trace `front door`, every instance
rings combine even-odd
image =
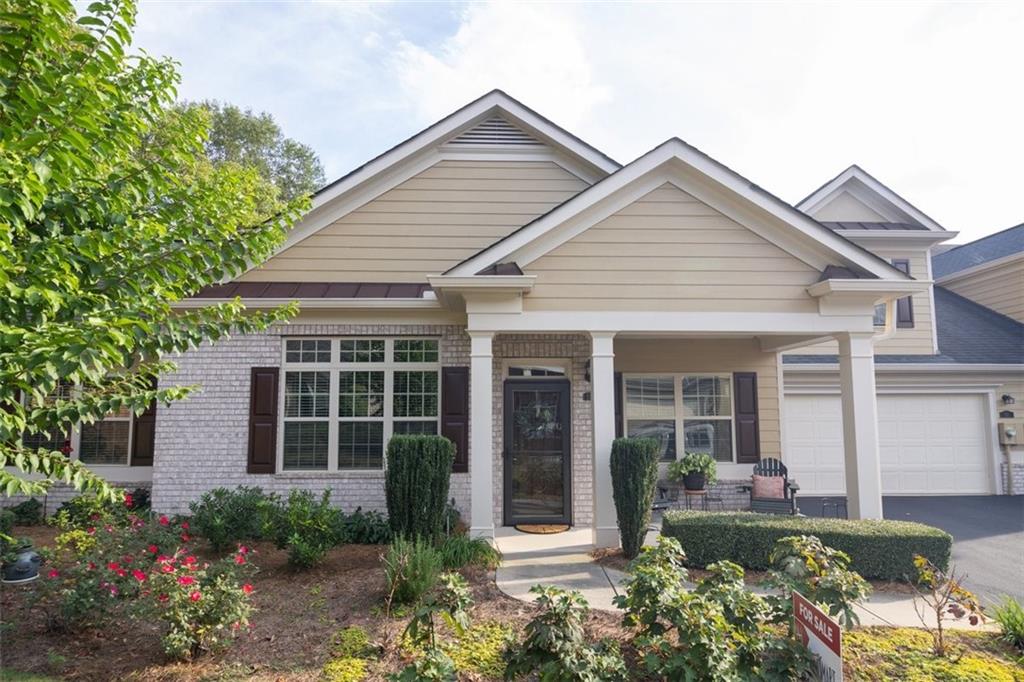
[[[571,523],[571,511],[569,382],[565,380],[509,379],[504,384],[504,517],[506,525],[529,523]]]

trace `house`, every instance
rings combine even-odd
[[[608,463],[612,440],[621,434],[658,437],[666,463],[686,451],[705,451],[718,459],[722,490],[733,505],[742,501],[730,493],[760,457],[782,457],[807,493],[848,494],[851,517],[881,518],[883,493],[1002,493],[995,403],[1004,392],[1024,402],[1023,325],[933,282],[931,249],[955,236],[855,165],[793,207],[680,139],[669,139],[624,166],[499,90],[490,92],[322,189],[276,254],[235,280],[203,291],[182,308],[239,297],[253,309],[299,300],[302,311],[289,325],[199,348],[178,358],[179,372],[164,381],[203,386],[193,398],[139,417],[119,415],[72,436],[73,453],[115,482],[151,482],[154,508],[175,513],[215,486],[257,485],[269,490],[329,488],[343,507],[383,508],[384,447],[394,433],[441,433],[458,446],[450,490],[476,535],[521,522],[558,522],[593,528],[597,545],[618,543]]]

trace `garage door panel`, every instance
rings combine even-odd
[[[973,493],[980,494],[991,493],[991,472],[988,459],[984,399],[981,395],[906,394],[878,396],[880,455],[883,491],[887,494]],[[785,402],[786,444],[784,455],[792,476],[800,483],[802,494],[834,495],[845,493],[841,401],[837,395],[788,395]]]

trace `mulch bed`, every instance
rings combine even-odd
[[[368,679],[380,681],[387,672],[398,670],[406,664],[397,645],[408,618],[387,618],[382,612],[386,589],[379,560],[383,547],[350,545],[334,549],[323,564],[310,571],[296,572],[288,568],[285,553],[266,543],[257,543],[255,562],[260,569],[253,579],[255,612],[251,632],[240,637],[228,651],[185,664],[168,661],[161,651],[159,626],[129,619],[70,634],[47,632],[43,615],[27,607],[27,597],[32,585],[0,587],[0,649],[4,668],[73,680],[317,680],[324,663],[330,659],[331,637],[342,627],[359,624],[369,632],[371,639],[384,646],[384,657]],[[467,569],[464,573],[473,590],[475,605],[469,613],[473,622],[498,621],[520,628],[535,614],[535,607],[503,595],[495,585],[493,571]],[[596,611],[591,614],[587,632],[593,639],[625,637],[617,616]],[[15,537],[31,537],[37,547],[51,545],[56,531],[50,527],[16,528]]]

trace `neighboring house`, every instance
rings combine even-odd
[[[385,443],[396,433],[441,433],[458,446],[451,493],[475,534],[522,522],[562,522],[593,528],[598,545],[617,543],[609,470],[610,443],[620,434],[658,437],[666,462],[686,451],[707,451],[719,461],[720,489],[731,504],[742,504],[734,489],[760,457],[782,457],[807,493],[848,494],[850,516],[880,518],[882,493],[1000,492],[994,401],[1000,387],[1024,376],[1020,325],[932,284],[930,248],[954,235],[854,166],[793,207],[677,138],[623,166],[498,90],[480,98],[321,190],[277,254],[232,282],[205,290],[182,308],[238,297],[255,309],[298,299],[302,311],[291,323],[262,334],[240,336],[184,354],[168,383],[202,384],[198,395],[116,428],[99,469],[115,481],[152,481],[155,509],[181,512],[202,492],[216,486],[257,485],[269,490],[330,488],[343,507],[383,508]],[[1000,343],[972,343],[998,332]],[[75,433],[73,457],[86,449]]]

